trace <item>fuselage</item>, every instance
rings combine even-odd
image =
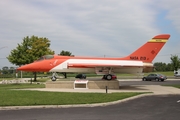
[[[40,72],[38,71],[45,72],[67,72],[86,73],[106,74],[111,70],[111,73],[141,73],[144,71],[150,71],[148,70],[152,69],[153,65],[152,63],[145,63],[141,61],[128,60],[124,60],[119,58],[98,58],[86,57],[82,57],[62,56],[52,55],[48,55],[42,57],[38,60],[32,63],[21,67],[20,70],[27,71]]]

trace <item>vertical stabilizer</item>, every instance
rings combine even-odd
[[[154,37],[138,49],[134,52],[128,56],[126,57],[125,58],[125,59],[132,60],[137,60],[145,62],[152,62],[161,49],[168,40],[170,37],[170,35],[168,34],[160,34],[162,35],[158,35]]]

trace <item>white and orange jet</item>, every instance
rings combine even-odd
[[[41,58],[34,62],[20,67],[17,69],[22,71],[43,72],[56,72],[85,73],[95,73],[99,75],[104,75],[104,79],[111,80],[112,78],[112,74],[117,73],[127,73],[140,74],[144,72],[149,72],[153,70],[153,66],[152,62],[153,60],[164,45],[168,40],[171,36],[168,34],[162,34],[154,37],[134,52],[128,56],[120,58],[107,58],[101,57],[103,58],[95,57],[83,57],[69,56],[49,55],[42,56]]]

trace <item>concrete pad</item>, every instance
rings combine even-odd
[[[74,81],[48,81],[47,83],[46,81],[45,87],[48,88],[60,88],[69,89],[73,89],[74,87]]]
[[[96,80],[92,81],[88,81],[87,86],[88,89],[105,89],[107,85],[108,89],[119,89],[119,81],[115,80],[110,81],[104,80]],[[46,87],[47,88],[54,88],[69,89],[74,89],[74,81],[48,81],[48,83],[47,81],[45,85]]]

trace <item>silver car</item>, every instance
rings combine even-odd
[[[165,75],[156,73],[152,73],[154,74],[150,74],[147,76],[142,78],[143,81],[152,81],[150,80],[163,81],[167,79],[167,77]]]

